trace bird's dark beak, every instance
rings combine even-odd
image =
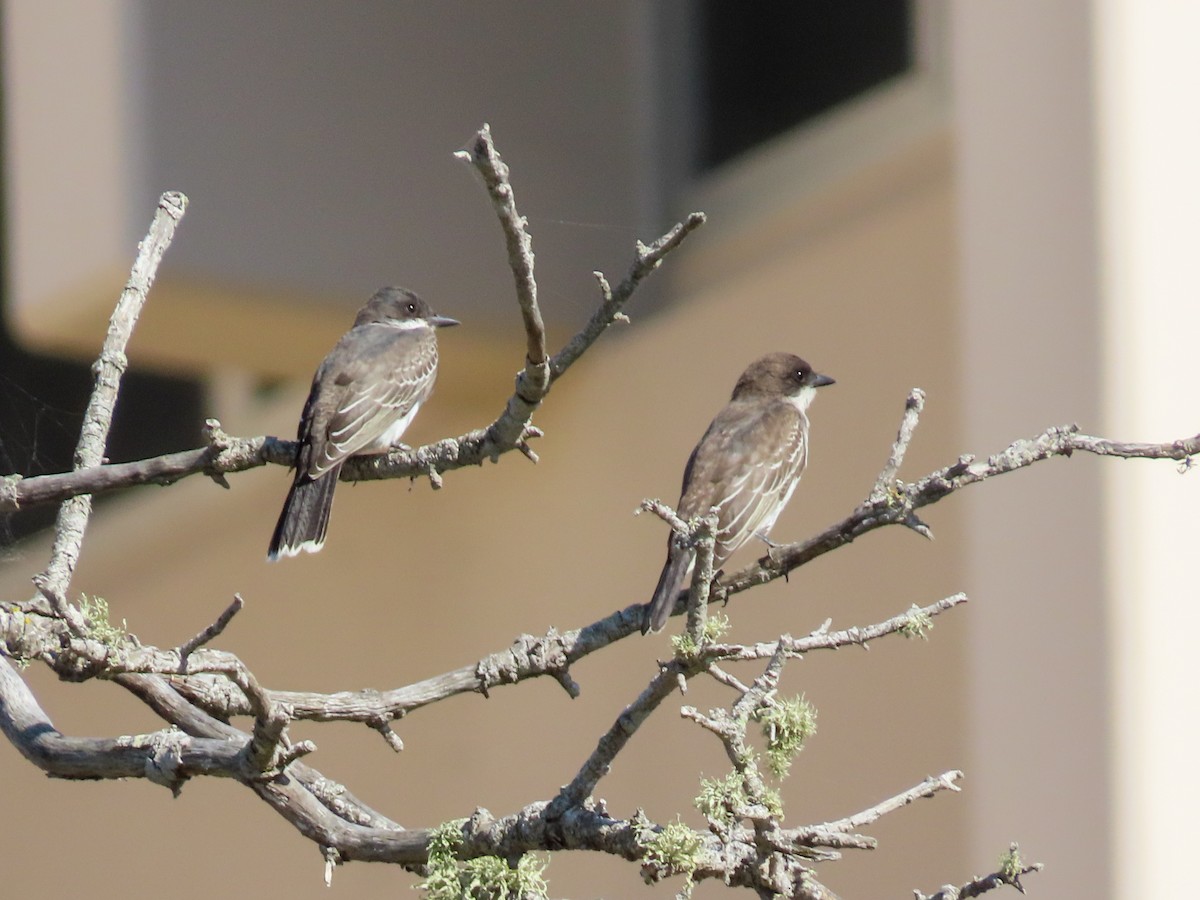
[[[835,384],[835,379],[829,376],[815,372],[814,371],[810,376],[809,383],[813,388]]]
[[[429,317],[427,321],[436,328],[455,326],[461,324],[459,321],[448,317],[438,315],[434,315]]]

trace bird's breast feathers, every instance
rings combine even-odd
[[[314,381],[307,441],[311,449],[306,469],[314,479],[354,454],[384,452],[398,441],[432,391],[436,376],[438,356],[433,328],[398,327],[389,323],[377,323],[354,329],[365,333],[353,342],[342,341],[327,358]]]
[[[789,398],[755,408],[739,409],[732,404],[715,420],[696,451],[678,513],[685,518],[700,515],[715,506],[718,510],[718,560],[723,561],[755,533],[768,533],[792,494],[806,463],[808,422],[799,405]]]

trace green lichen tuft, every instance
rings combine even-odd
[[[919,638],[925,640],[929,639],[927,632],[934,627],[932,616],[913,603],[908,613],[908,619],[899,629],[900,633],[908,639]]]
[[[730,625],[729,617],[719,612],[713,612],[706,618],[702,640],[704,645],[715,643],[728,632]],[[673,650],[676,657],[684,659],[691,659],[698,655],[700,649],[686,631],[671,638]]]
[[[784,815],[781,793],[764,785],[758,797],[752,797],[746,786],[746,780],[741,772],[734,770],[723,778],[702,779],[699,793],[694,802],[698,810],[707,818],[729,827],[739,818],[748,815],[761,815],[763,811],[770,816],[783,819]]]
[[[548,886],[543,876],[548,862],[532,854],[522,855],[514,869],[503,859],[493,856],[483,856],[464,861],[458,860],[456,855],[463,842],[461,829],[466,819],[446,822],[433,831],[429,847],[426,879],[414,887],[424,891],[427,900],[508,900],[512,898],[531,900],[546,898]]]
[[[730,627],[730,620],[726,614],[719,612],[711,612],[707,618],[704,631],[704,639],[706,643],[714,643],[724,636],[728,631]]]
[[[679,659],[688,660],[693,658],[697,655],[699,648],[686,631],[671,637],[671,642],[674,656]]]
[[[784,813],[782,797],[779,791],[770,787],[764,786],[761,798],[761,802],[771,816],[781,820],[785,818]]]
[[[1011,880],[1018,878],[1022,873],[1025,866],[1017,844],[1013,843],[1007,851],[1001,855],[999,862],[999,873],[1004,877]]]
[[[649,866],[665,870],[671,874],[684,874],[685,882],[679,896],[690,897],[694,884],[694,873],[699,864],[699,855],[703,846],[702,839],[695,831],[679,822],[667,824],[661,831],[642,839],[644,861]]]
[[[746,807],[749,803],[743,778],[739,772],[733,770],[723,778],[706,778],[701,780],[700,791],[694,802],[697,808],[706,818],[729,825],[735,820],[737,811]]]
[[[787,775],[794,757],[803,749],[804,743],[817,731],[817,710],[802,696],[778,700],[767,706],[761,707],[754,716],[761,723],[766,739],[766,755],[768,764],[775,777],[782,778]]]
[[[113,625],[109,619],[109,608],[106,600],[98,596],[90,598],[85,594],[80,594],[79,609],[87,621],[89,629],[88,637],[111,648],[117,648],[124,644],[128,637],[126,620],[122,620],[120,627]]]

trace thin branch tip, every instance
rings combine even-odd
[[[571,676],[568,669],[565,668],[551,673],[554,678],[566,692],[571,699],[577,699],[581,694],[581,687]]]
[[[210,642],[222,633],[235,615],[244,608],[245,602],[240,594],[235,594],[234,599],[222,612],[215,621],[185,643],[177,651],[182,669],[186,670],[188,658],[193,652]]]
[[[368,723],[368,725],[378,732],[393,751],[400,754],[404,749],[404,745],[402,740],[393,728],[389,720],[382,717],[373,723]]]
[[[177,221],[184,215],[190,201],[183,192],[175,190],[169,190],[160,195],[157,208],[161,209]]]
[[[603,272],[599,271],[593,271],[593,275],[597,282],[601,292],[603,303],[611,303],[613,299],[613,292],[610,284]]]

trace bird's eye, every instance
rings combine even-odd
[[[415,304],[410,302],[410,303],[406,304],[406,311],[411,314],[415,314],[416,310]]]

